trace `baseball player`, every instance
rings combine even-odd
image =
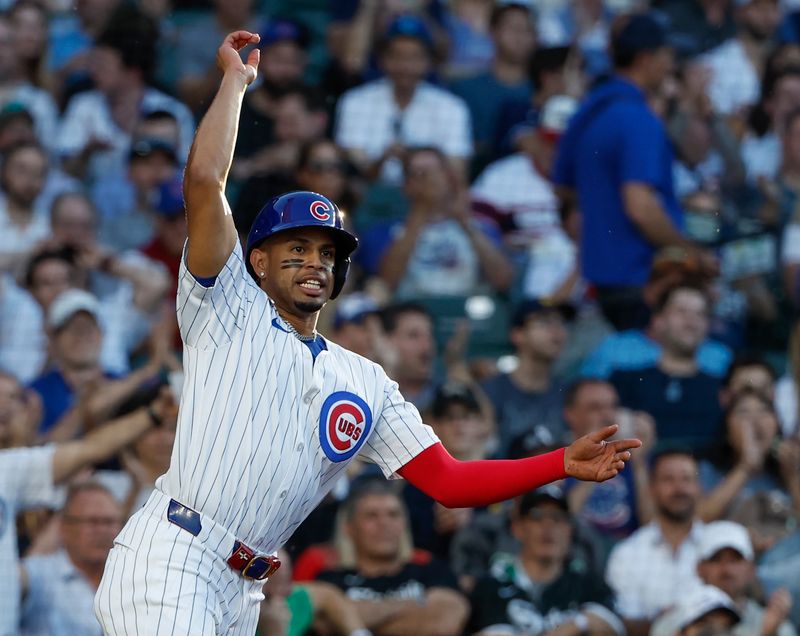
[[[273,555],[328,492],[356,453],[377,464],[388,478],[397,473],[445,505],[455,507],[476,506],[507,498],[568,474],[583,479],[604,480],[616,475],[639,440],[606,441],[617,429],[612,426],[552,453],[517,461],[456,462],[379,366],[328,341],[315,330],[319,310],[342,290],[357,239],[343,229],[341,215],[333,202],[312,192],[292,192],[269,201],[255,219],[243,254],[224,191],[234,147],[243,94],[256,77],[260,51],[252,50],[244,64],[239,51],[259,41],[258,35],[240,31],[229,34],[216,55],[224,79],[196,134],[183,182],[189,234],[180,269],[177,310],[184,351],[185,380],[171,465],[144,507],[134,514],[115,541],[95,601],[95,612],[107,634],[254,634],[264,581],[280,564]]]

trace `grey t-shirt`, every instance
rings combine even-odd
[[[512,441],[523,436],[529,437],[527,446],[543,446],[560,445],[566,436],[566,428],[562,418],[563,400],[563,386],[553,381],[549,388],[542,392],[529,392],[521,389],[515,385],[508,374],[500,374],[485,381],[482,385],[495,410],[497,427],[498,447],[496,453],[498,457],[507,457]]]

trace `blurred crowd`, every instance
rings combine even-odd
[[[194,131],[219,83],[215,52],[227,32],[244,28],[261,34],[259,78],[246,94],[227,196],[242,237],[268,198],[292,189],[314,190],[337,202],[360,242],[345,290],[321,315],[322,335],[382,365],[456,459],[519,458],[550,450],[612,423],[644,442],[622,474],[600,485],[567,480],[486,509],[446,509],[403,481],[382,481],[376,467],[357,461],[285,547],[283,566],[265,587],[259,632],[263,636],[299,636],[303,633],[390,636],[528,635],[793,636],[800,625],[800,2],[795,0],[46,0],[0,1],[0,635],[100,635],[91,603],[114,537],[169,464],[183,379],[175,310],[177,274],[186,234],[181,179]],[[165,422],[129,444],[116,432],[147,416]]]

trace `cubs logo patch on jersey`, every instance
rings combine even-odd
[[[347,460],[357,453],[367,438],[372,426],[372,413],[365,401],[353,393],[345,391],[339,391],[330,395],[323,404],[320,415],[320,441],[322,449],[329,460],[333,462],[339,462]]]

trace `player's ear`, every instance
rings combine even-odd
[[[256,248],[252,250],[250,257],[250,263],[259,279],[265,279],[268,273],[267,264],[268,266],[266,255],[263,250]]]

